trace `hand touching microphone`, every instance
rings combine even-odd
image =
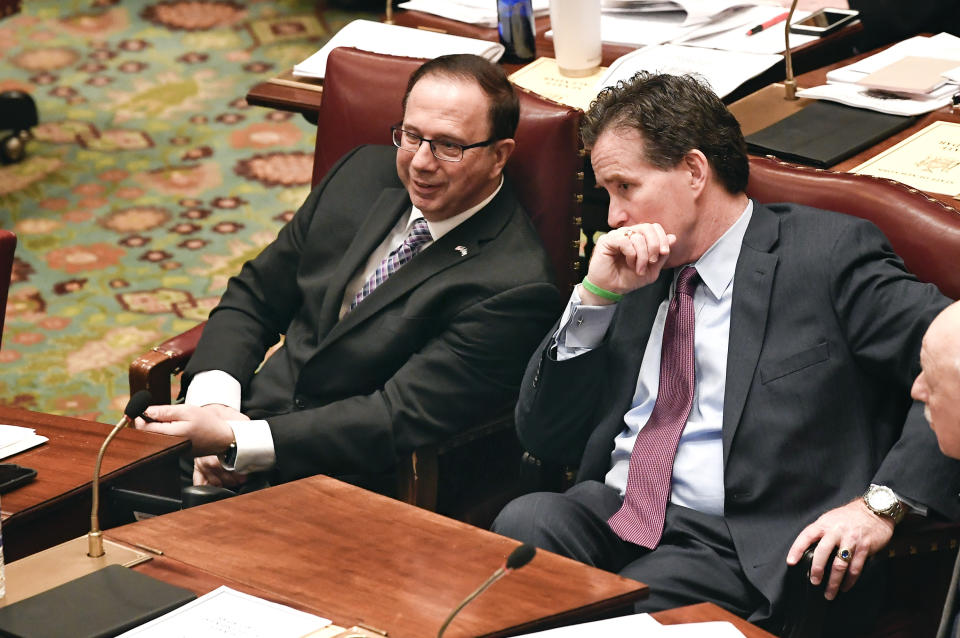
[[[456,615],[466,606],[506,574],[527,564],[533,559],[536,553],[536,548],[530,545],[522,544],[513,550],[506,560],[505,565],[499,568],[479,587],[462,601],[448,616],[438,631],[437,638],[442,638],[445,631]]]

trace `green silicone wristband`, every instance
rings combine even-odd
[[[594,284],[585,277],[584,278],[581,283],[585,289],[595,295],[608,300],[616,302],[622,299],[623,295],[599,287]]]

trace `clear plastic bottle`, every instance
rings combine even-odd
[[[535,30],[532,0],[497,0],[499,37],[506,50],[501,61],[509,63],[524,63],[531,62],[536,57],[535,48]]]

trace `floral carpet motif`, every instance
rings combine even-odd
[[[0,167],[0,226],[18,233],[18,244],[0,356],[0,404],[112,422],[128,400],[127,367],[136,355],[203,320],[222,294],[228,278],[275,236],[309,191],[315,128],[298,115],[250,106],[243,99],[249,87],[307,57],[349,20],[376,15],[316,9],[324,3],[301,0],[83,0],[30,0],[20,13],[0,21],[0,90],[19,89],[33,95],[41,115],[24,162]]]

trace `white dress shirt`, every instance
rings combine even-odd
[[[695,324],[695,391],[691,410],[678,445],[673,467],[671,502],[709,514],[722,515],[724,499],[722,437],[721,439],[729,330],[734,275],[743,237],[752,215],[753,205],[749,200],[743,213],[694,265],[702,279],[694,294]],[[625,427],[616,438],[611,458],[611,468],[605,479],[606,484],[624,494],[626,487],[630,456],[638,433],[648,420],[657,398],[663,330],[669,303],[674,293],[676,274],[668,296],[660,305],[645,350],[631,407],[624,417]],[[562,360],[596,347],[602,341],[614,313],[615,305],[598,307],[582,306],[575,290],[558,331],[557,356]]]
[[[224,465],[225,469],[246,472],[261,471],[271,469],[276,461],[274,443],[267,420],[238,420],[228,422],[234,434],[237,453],[233,466]],[[241,403],[241,383],[225,371],[211,370],[196,374],[188,387],[184,402],[188,405],[202,406],[212,404],[222,404],[239,411]],[[372,252],[363,268],[359,269],[346,285],[339,315],[341,320],[349,310],[349,305],[370,275],[376,270],[382,260],[405,240],[413,223],[424,215],[414,205],[409,215],[401,218],[379,246]],[[437,222],[427,222],[432,239],[424,244],[424,249],[478,212],[490,202],[502,188],[503,176],[492,194],[478,204],[461,213]]]

